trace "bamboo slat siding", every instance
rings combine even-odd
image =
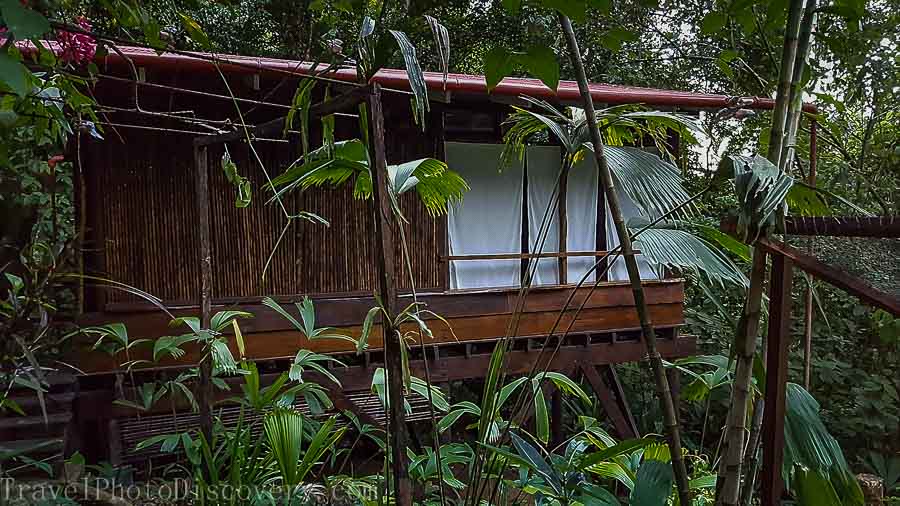
[[[127,144],[123,145],[114,135],[109,140],[91,145],[95,166],[90,168],[100,172],[100,186],[87,193],[97,200],[104,235],[99,242],[105,261],[105,276],[142,289],[168,300],[193,300],[199,289],[199,265],[195,258],[193,206],[194,185],[191,169],[192,163],[190,139],[144,135],[137,139],[123,131]],[[118,291],[107,291],[107,301],[133,300],[131,296]]]
[[[373,293],[375,282],[370,202],[352,198],[352,182],[337,189],[318,188],[286,196],[283,200],[289,213],[312,211],[328,221],[330,227],[296,219],[283,237],[263,280],[263,268],[287,220],[277,203],[264,204],[270,195],[262,189],[267,180],[245,144],[234,143],[228,147],[241,175],[250,178],[253,189],[253,203],[245,209],[234,207],[235,191],[220,169],[221,147],[212,148],[209,155],[212,227],[213,298],[222,300],[273,295]],[[126,146],[114,139],[92,144],[92,170],[99,171],[102,188],[92,189],[102,214],[103,248],[106,276],[150,292],[168,302],[194,302],[198,291],[198,269],[191,138],[142,132],[127,139]],[[440,257],[444,231],[444,220],[431,218],[413,191],[401,198],[414,278],[418,290],[433,290],[441,285]],[[256,143],[257,150],[271,177],[278,174],[297,157],[297,145]],[[428,141],[422,134],[394,136],[397,156],[391,156],[390,162],[411,159],[400,154],[420,153],[416,158],[427,156]],[[396,257],[399,287],[409,289],[409,275],[398,244]],[[134,297],[117,291],[106,295],[107,303],[136,301]]]

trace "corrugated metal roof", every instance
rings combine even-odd
[[[113,51],[98,59],[98,63],[111,65],[124,64],[123,55],[138,65],[163,71],[186,70],[201,72],[216,72],[214,60],[219,63],[221,70],[230,73],[281,75],[287,73],[303,75],[311,71],[312,65],[306,62],[271,58],[207,53],[169,52],[160,53],[148,48],[120,46],[121,55]],[[488,93],[487,84],[484,76],[463,74],[448,74],[445,88],[443,74],[435,72],[425,72],[425,80],[429,90],[473,95],[518,97],[522,95],[563,102],[580,102],[580,95],[577,84],[573,81],[560,81],[558,89],[552,90],[536,79],[510,77],[503,80],[495,89]],[[720,95],[592,83],[590,87],[593,99],[599,103],[612,104],[640,103],[650,106],[692,109],[718,109],[734,105],[735,97]],[[372,79],[386,87],[410,90],[406,70],[383,69]],[[746,97],[744,108],[771,109],[774,103],[773,99],[757,97]],[[347,82],[356,82],[357,76],[354,68],[342,68],[329,73],[328,77]],[[815,111],[815,105],[805,104],[806,111]]]

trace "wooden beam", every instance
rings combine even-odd
[[[815,217],[789,216],[785,219],[785,235],[815,236],[856,237],[881,238],[900,238],[900,217]],[[736,230],[736,219],[731,216],[722,220],[720,224],[720,230],[733,235]]]
[[[773,255],[769,294],[770,307],[767,346],[767,358],[766,383],[762,430],[763,438],[763,465],[761,473],[762,493],[761,502],[763,506],[780,506],[784,487],[782,476],[782,470],[784,446],[784,427],[786,386],[788,370],[788,355],[790,342],[792,267],[793,262],[790,258],[782,255]]]
[[[811,256],[783,243],[766,239],[758,240],[758,244],[776,257],[781,255],[791,260],[798,268],[843,290],[871,305],[885,310],[896,316],[900,316],[900,299],[893,295],[880,291],[859,278],[826,264]]]
[[[233,141],[244,140],[248,132],[251,137],[265,137],[280,133],[284,127],[286,117],[280,117],[249,128],[247,133],[242,129],[217,135],[197,136],[194,141],[195,146],[205,146]],[[311,118],[324,116],[345,110],[362,102],[371,91],[369,86],[364,87],[356,87],[349,91],[335,97],[330,100],[317,103],[309,108],[309,114]]]
[[[610,387],[606,383],[596,369],[596,365],[591,361],[584,361],[579,364],[582,371],[597,396],[597,398],[616,430],[619,437],[623,439],[628,439],[637,437],[637,432],[636,428],[633,424],[633,419],[629,421],[629,417],[622,411],[620,406],[614,397]]]
[[[439,258],[442,261],[463,261],[517,259],[559,258],[561,262],[570,257],[577,257],[604,256],[609,253],[606,251],[561,251],[559,252],[550,252],[532,253],[528,252],[522,253],[475,254],[465,255],[450,255]],[[559,284],[566,284],[564,280]]]

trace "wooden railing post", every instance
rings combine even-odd
[[[781,472],[783,463],[785,403],[788,366],[788,351],[790,339],[792,267],[793,263],[791,259],[779,254],[773,254],[769,296],[770,302],[767,353],[766,383],[762,433],[763,441],[762,495],[761,500],[763,506],[780,506],[784,486]]]
[[[201,329],[209,329],[211,317],[211,290],[212,280],[211,257],[209,183],[208,179],[207,146],[194,144],[196,209],[198,222],[198,239],[201,281],[200,286],[200,295]],[[213,424],[211,411],[212,395],[212,359],[209,355],[201,359],[197,397],[200,413],[200,422],[201,430],[205,438],[210,442]]]

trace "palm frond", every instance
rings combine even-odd
[[[786,402],[784,463],[782,471],[787,487],[802,495],[805,489],[809,491],[808,481],[821,484],[828,483],[839,501],[832,504],[855,505],[861,506],[864,502],[860,487],[848,465],[839,444],[829,432],[822,421],[818,402],[801,386],[793,383],[787,383]],[[810,471],[816,477],[809,477]]]
[[[683,186],[679,172],[675,166],[665,161],[656,155],[637,148],[627,147],[607,147],[605,151],[610,169],[614,178],[614,183],[626,193],[646,217],[662,216],[689,199],[690,195]],[[693,206],[686,206],[676,213],[688,217],[693,214]],[[585,146],[592,150],[594,146],[588,142]]]
[[[635,240],[635,246],[651,263],[701,276],[705,275],[709,280],[722,284],[728,281],[745,287],[749,282],[746,277],[733,262],[716,248],[698,237],[683,230],[667,228],[650,228],[642,232]]]
[[[774,212],[781,207],[794,183],[794,179],[786,173],[781,171],[765,157],[755,155],[751,157],[743,156],[734,156],[730,158],[738,204],[737,228],[738,234],[749,242],[753,242],[757,237],[751,235],[763,231],[774,222]]]

